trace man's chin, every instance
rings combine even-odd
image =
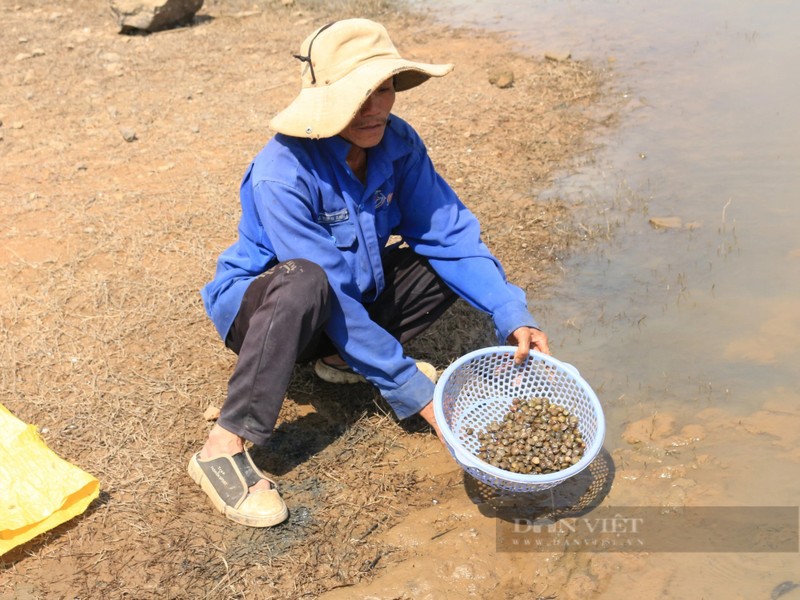
[[[381,127],[373,131],[366,132],[362,135],[359,135],[356,144],[364,148],[369,148],[377,145],[381,142],[386,128]]]
[[[385,124],[380,126],[357,129],[346,132],[342,132],[341,136],[352,144],[365,149],[373,147],[380,143],[385,133]]]

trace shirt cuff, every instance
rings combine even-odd
[[[393,410],[398,418],[402,420],[417,413],[432,401],[435,385],[425,374],[418,370],[407,382],[396,388],[391,390],[382,390],[381,393]]]
[[[511,333],[520,327],[526,326],[539,329],[537,322],[526,308],[522,306],[506,306],[495,314],[495,325],[500,339],[505,341]]]

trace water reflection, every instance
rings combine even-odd
[[[612,66],[623,115],[621,126],[603,140],[604,146],[592,162],[540,195],[541,202],[554,195],[588,208],[581,218],[595,234],[586,251],[563,265],[568,275],[549,303],[537,310],[551,337],[558,357],[577,366],[603,401],[607,419],[606,447],[612,454],[617,473],[606,501],[618,505],[796,505],[800,490],[800,272],[800,126],[800,79],[795,74],[800,55],[795,29],[800,19],[800,3],[788,1],[719,0],[658,3],[630,0],[468,2],[448,0],[439,4],[448,20],[509,31],[525,50],[540,57],[546,51],[570,49],[574,58]],[[691,558],[658,556],[645,562],[619,564],[650,578],[649,587],[636,588],[626,576],[612,577],[603,597],[670,597],[744,598],[767,597],[781,580],[800,579],[800,562],[796,554],[753,558],[712,555]],[[700,224],[699,228],[656,229],[650,219],[673,216]]]

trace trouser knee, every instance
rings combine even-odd
[[[310,261],[303,259],[296,259],[279,263],[251,282],[245,294],[239,311],[226,341],[227,346],[238,354],[246,336],[252,327],[260,328],[275,328],[289,332],[301,329],[313,331],[323,326],[330,316],[330,289],[326,275],[322,268]]]
[[[327,305],[330,289],[327,276],[322,268],[317,264],[305,259],[295,259],[281,264],[285,271],[283,285],[287,287],[299,305],[303,305],[311,301]]]

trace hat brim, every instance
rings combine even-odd
[[[336,82],[303,88],[289,106],[275,116],[269,123],[270,128],[277,132],[296,137],[319,138],[333,137],[345,129],[369,96],[380,84],[391,77],[395,76],[395,91],[402,91],[413,88],[433,77],[441,77],[452,71],[454,65],[421,63],[395,58],[374,60],[360,66]]]

